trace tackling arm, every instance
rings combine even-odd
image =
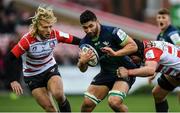
[[[145,66],[139,68],[133,69],[129,69],[127,70],[126,68],[120,67],[117,71],[118,76],[123,77],[132,76],[143,77],[152,76],[155,72],[158,65],[158,63],[154,61],[146,61],[145,64]]]

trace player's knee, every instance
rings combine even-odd
[[[109,106],[112,108],[118,108],[119,106],[122,102],[122,101],[119,97],[115,96],[109,96],[108,101]]]
[[[95,96],[87,92],[85,92],[84,95],[85,97],[83,103],[81,107],[81,111],[85,112],[88,111],[89,112],[93,110],[97,104],[101,102],[101,100],[96,98]]]
[[[83,102],[82,107],[86,107],[87,108],[95,105],[95,103],[89,99],[87,98],[85,98]]]
[[[120,110],[125,109],[123,108],[124,104],[123,106],[123,101],[126,96],[126,93],[114,90],[110,91],[109,94],[108,103],[111,108],[116,111],[122,111]]]
[[[111,108],[116,112],[128,112],[128,107],[127,106],[123,104],[123,100],[120,98],[116,96],[112,96],[108,98],[108,103]]]
[[[65,99],[65,97],[64,93],[55,91],[56,92],[52,92],[52,96],[56,98],[55,99],[60,103],[63,103]]]
[[[158,90],[154,89],[152,91],[153,98],[154,96],[155,101],[160,101],[164,99],[164,98]]]
[[[85,98],[81,107],[81,112],[89,112],[93,111],[94,107],[95,109],[96,104],[94,102],[87,98]]]
[[[95,96],[87,92],[85,92],[84,95],[86,98],[84,99],[88,101],[88,103],[91,103],[96,105],[100,103],[101,101],[101,99],[99,99]]]

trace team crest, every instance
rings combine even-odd
[[[35,52],[37,50],[37,46],[33,46],[35,47],[32,47],[32,51]]]
[[[102,43],[106,46],[110,46],[110,43],[106,41],[105,41]]]
[[[99,41],[93,44],[95,45],[96,46],[97,46],[101,43]]]
[[[49,43],[49,46],[52,48],[56,47],[55,46],[55,42],[53,41]]]

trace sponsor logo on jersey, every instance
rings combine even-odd
[[[69,38],[69,34],[67,33],[66,33],[59,31],[59,35],[62,37],[67,38]]]
[[[95,45],[96,46],[97,46],[101,43],[99,41],[93,44]]]
[[[118,37],[123,41],[126,39],[127,35],[125,32],[120,29],[117,31],[117,33]]]
[[[147,59],[151,59],[155,58],[155,56],[153,50],[151,50],[147,51],[147,53],[145,55],[145,56]]]

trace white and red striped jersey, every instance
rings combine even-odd
[[[160,64],[157,70],[159,72],[164,72],[162,73],[167,74],[173,76],[179,75],[180,71],[180,48],[177,47],[179,46],[176,46],[167,42],[161,41],[149,41],[145,42],[144,40],[144,45],[145,49],[144,52],[145,60],[148,61],[155,61],[159,63],[157,64]]]
[[[38,36],[34,37],[31,36],[30,33],[25,34],[18,43],[18,44],[14,46],[14,47],[11,51],[17,58],[21,56],[22,56],[23,64],[23,72],[24,76],[33,76],[41,73],[45,71],[56,64],[56,62],[53,56],[53,49],[59,42],[68,43],[72,43],[73,37],[72,35],[60,31],[54,30],[53,29],[50,35],[50,38],[43,40],[39,37]]]

